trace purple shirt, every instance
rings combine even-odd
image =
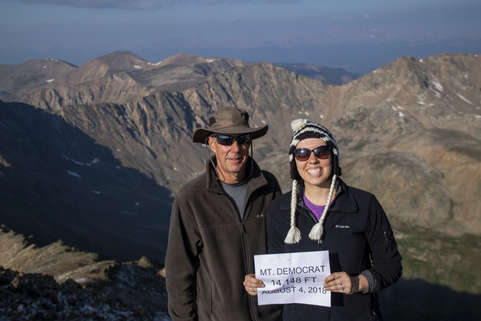
[[[303,197],[304,203],[309,210],[315,215],[318,221],[321,217],[325,207],[325,205],[316,205],[312,203],[303,195]]]

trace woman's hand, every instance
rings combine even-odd
[[[255,274],[248,274],[247,276],[246,274],[243,284],[245,289],[248,294],[252,296],[256,296],[257,294],[257,288],[263,288],[264,286],[263,282],[255,278]]]
[[[351,294],[359,291],[359,275],[354,276],[350,276],[345,272],[335,272],[326,277],[324,281],[324,288],[329,291],[339,293],[347,294]]]

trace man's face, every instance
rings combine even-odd
[[[221,136],[217,137],[209,136],[209,145],[211,149],[215,154],[217,162],[217,170],[221,181],[230,184],[240,183],[243,179],[245,174],[245,166],[248,158],[250,142],[250,139],[245,139],[240,142],[238,140],[226,139],[225,138],[230,136]]]

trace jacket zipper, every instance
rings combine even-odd
[[[250,271],[250,267],[251,265],[247,255],[245,240],[245,235],[248,233],[244,224],[244,218],[248,211],[246,209],[248,209],[250,202],[250,196],[253,194],[248,195],[247,201],[244,203],[244,214],[241,219],[240,211],[232,198],[226,193],[226,195],[236,210],[240,224],[241,247],[243,258],[244,270],[246,274],[254,273],[256,271]],[[255,307],[255,299],[248,294],[248,307],[252,321],[258,321],[257,315],[257,311]]]
[[[299,207],[299,208],[304,214],[305,215],[312,220],[313,223],[315,224],[320,221],[318,221],[316,216],[306,207],[301,204],[298,205],[295,205]],[[320,245],[321,250],[324,250],[324,246],[321,244],[323,243],[321,239],[318,241],[319,247]],[[327,213],[326,214],[326,218],[330,211],[329,208]]]
[[[246,274],[252,273],[249,268],[250,266],[246,251],[245,236],[247,232],[244,223],[244,216],[247,211],[244,211],[244,214],[241,219],[240,211],[237,206],[233,199],[228,194],[224,192],[224,193],[230,202],[233,206],[237,215],[237,219],[239,220],[240,226],[241,249],[243,257],[244,270]],[[252,320],[257,321],[257,314],[254,305],[253,299],[248,294],[248,307]],[[245,209],[247,209],[249,204],[250,194],[245,205]]]
[[[238,209],[236,204],[234,200],[224,191],[224,195],[229,199],[235,210],[237,214],[237,217],[240,223],[241,248],[243,257],[244,270],[246,274],[254,273],[256,271],[250,271],[250,266],[249,261],[247,255],[245,240],[245,234],[248,234],[244,224],[244,219],[248,211],[245,209],[248,209],[250,203],[250,199],[253,193],[252,191],[248,196],[244,203],[244,215],[240,216],[240,209]],[[248,294],[248,307],[252,321],[258,321],[257,315],[257,311],[255,307],[256,305],[255,299]]]
[[[242,247],[242,252],[244,259],[243,261],[244,265],[244,269],[245,273],[250,274],[248,273],[253,273],[256,271],[250,271],[250,267],[251,265],[248,258],[246,248],[245,239],[245,235],[248,233],[244,224],[244,219],[242,219],[246,216],[242,216],[244,217],[240,220],[241,245]],[[251,317],[252,321],[257,321],[257,315],[255,307],[255,303],[254,298],[249,295],[247,295],[248,303],[248,307]],[[248,200],[246,204],[245,203],[245,207],[247,210],[249,204]],[[244,215],[245,215],[247,211],[244,211]],[[240,219],[240,214],[239,217]]]

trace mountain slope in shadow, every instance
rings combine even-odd
[[[60,240],[67,244],[85,251],[98,253],[103,257],[122,259],[138,259],[142,254],[161,261],[166,242],[171,199],[169,191],[135,169],[124,167],[108,148],[98,144],[91,138],[59,117],[22,103],[0,103],[0,205],[0,222],[27,236],[32,235],[35,243],[41,246]]]
[[[479,320],[479,311],[476,307],[481,306],[481,295],[454,291],[448,287],[430,283],[420,279],[410,279],[412,280],[401,279],[399,282],[381,292],[379,301],[382,315],[384,320],[401,321],[472,321]]]

